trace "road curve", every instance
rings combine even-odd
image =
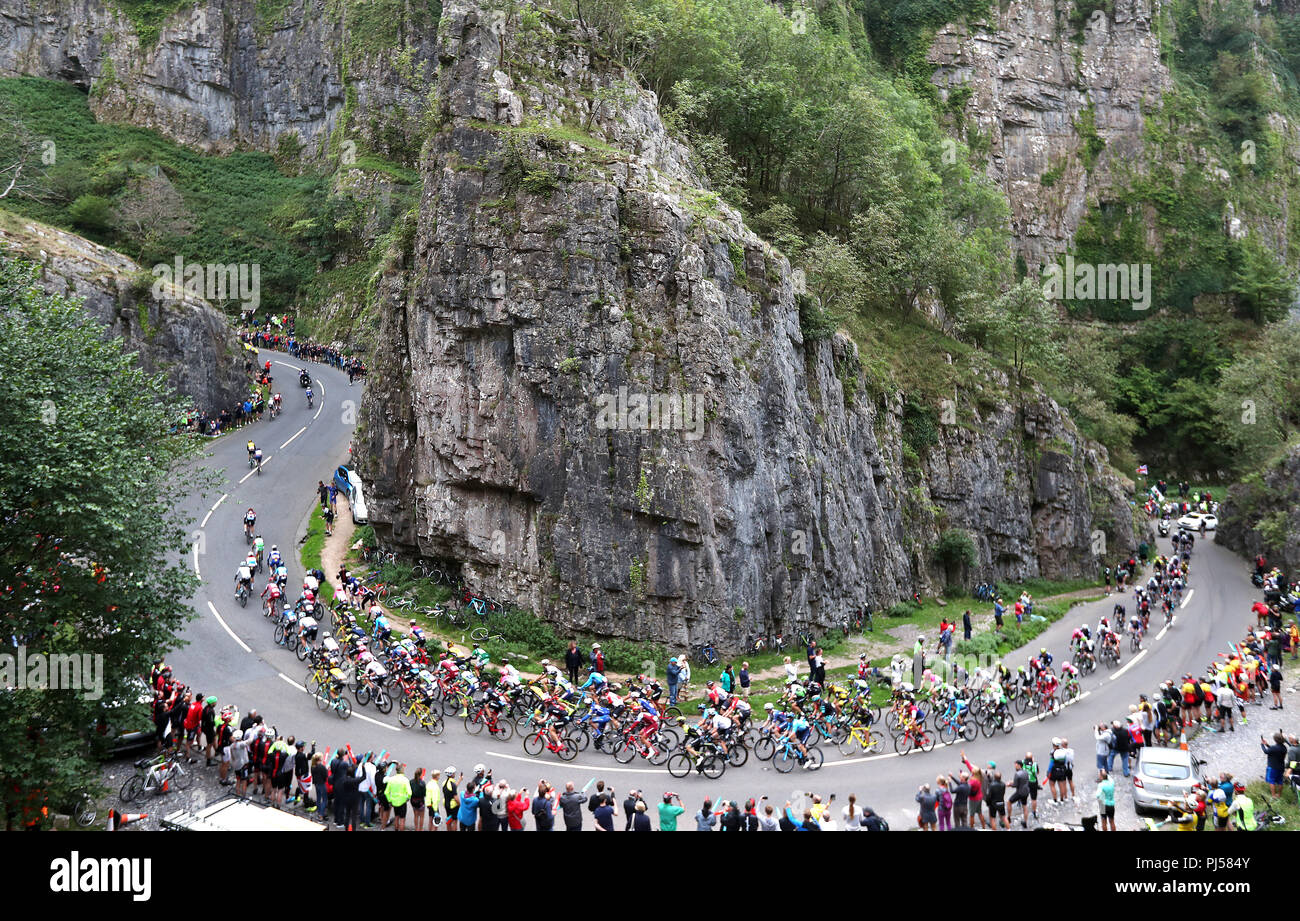
[[[319,710],[300,685],[306,670],[292,653],[273,644],[271,624],[263,618],[255,598],[242,610],[232,596],[234,570],[246,547],[240,524],[247,507],[255,507],[266,545],[278,544],[289,566],[291,588],[302,583],[297,547],[315,500],[316,480],[328,481],[335,465],[345,462],[361,394],[361,385],[349,387],[345,374],[322,365],[307,364],[317,382],[318,406],[308,411],[288,356],[264,351],[272,361],[287,406],[281,416],[213,441],[205,465],[220,470],[220,485],[213,495],[183,497],[179,506],[191,519],[197,546],[188,561],[203,580],[194,602],[197,615],[181,635],[187,645],[167,658],[179,678],[195,689],[236,704],[243,713],[254,707],[283,732],[316,742],[321,750],[351,743],[354,750],[390,751],[413,768],[453,765],[466,772],[477,761],[495,766],[496,777],[533,785],[540,777],[583,784],[593,777],[607,778],[617,789],[645,788],[651,796],[672,788],[693,803],[705,797],[736,799],[766,795],[779,804],[808,789],[856,793],[901,828],[914,821],[914,792],[918,783],[957,768],[957,750],[936,745],[934,752],[842,759],[831,746],[820,772],[783,775],[756,759],[712,782],[698,776],[677,781],[661,768],[616,764],[611,757],[588,752],[565,765],[548,753],[536,759],[524,754],[517,738],[505,743],[466,735],[453,717],[439,739],[397,725],[395,712],[386,717],[360,706],[346,723]],[[1083,698],[1040,724],[1030,715],[1012,733],[963,745],[972,761],[1007,764],[1031,749],[1045,756],[1051,736],[1068,736],[1082,764],[1091,764],[1092,726],[1126,714],[1128,705],[1166,679],[1199,669],[1243,634],[1253,590],[1243,561],[1207,540],[1198,540],[1193,558],[1191,592],[1171,629],[1149,639],[1139,659],[1126,652],[1119,669],[1097,671],[1083,679]],[[1093,624],[1113,606],[1114,598],[1079,606],[1043,633],[1035,645],[1047,647],[1062,662],[1071,632],[1081,623]],[[262,475],[249,475],[244,445],[252,437],[267,454]],[[1013,668],[1028,657],[1018,653],[1007,658]]]

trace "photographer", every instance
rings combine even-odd
[[[658,806],[659,820],[659,831],[676,831],[678,818],[685,810],[679,795],[673,792],[665,792],[662,801]]]
[[[643,814],[645,805],[640,791],[636,790],[630,790],[622,805],[624,810],[625,820],[625,831],[633,830],[634,821],[637,816],[637,808],[639,803],[643,807],[641,811]]]

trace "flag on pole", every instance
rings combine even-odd
[[[1148,475],[1148,467],[1146,464],[1138,465],[1137,472],[1138,475]]]

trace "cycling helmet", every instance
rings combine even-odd
[[[764,705],[765,711],[772,712],[774,708],[773,704],[769,702]]]
[[[640,698],[640,692],[635,690],[630,692],[630,698],[635,699]]]
[[[709,680],[708,682],[707,680],[707,687],[713,687],[715,686],[715,682],[713,680]]]
[[[678,716],[676,720],[677,725],[682,726],[686,726],[686,721],[684,717]]]
[[[541,660],[540,665],[544,667],[550,665],[550,660],[548,659],[545,659]]]
[[[485,765],[479,763],[474,766],[474,772],[477,776],[477,774],[485,773],[486,769]]]
[[[272,545],[270,549],[274,552],[278,552],[278,546],[276,545]]]

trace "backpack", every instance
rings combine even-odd
[[[941,801],[942,809],[946,811],[951,809],[953,805],[953,798],[951,792],[945,789],[941,795]]]
[[[494,798],[491,805],[491,810],[494,816],[498,818],[505,818],[507,815],[507,801],[506,796],[502,795]]]
[[[1128,732],[1131,739],[1135,746],[1140,746],[1144,744],[1144,738],[1141,731],[1136,724],[1130,724],[1128,728]]]
[[[531,807],[531,811],[535,818],[545,816],[546,812],[545,797],[539,796],[533,799]]]

